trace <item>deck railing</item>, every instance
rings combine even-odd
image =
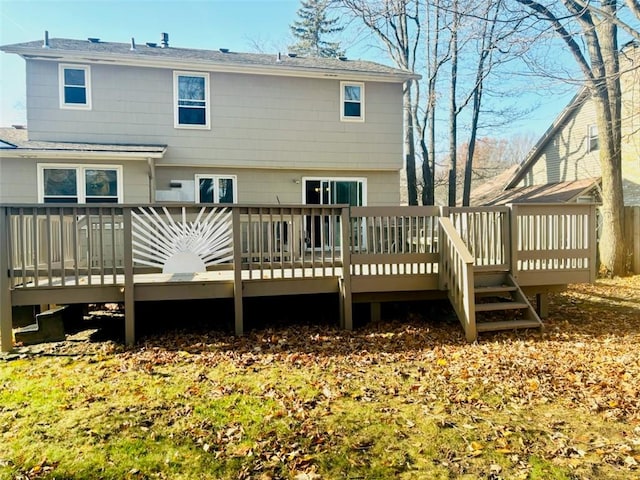
[[[474,207],[452,208],[448,209],[449,216],[456,230],[474,258],[475,270],[509,270],[510,264],[510,227],[509,223],[510,213],[510,207]]]
[[[134,274],[161,272],[174,251],[196,249],[207,270],[242,269],[244,278],[265,279],[292,276],[343,276],[342,267],[349,263],[349,274],[355,277],[394,275],[439,275],[441,242],[440,217],[447,217],[472,255],[475,270],[508,269],[526,286],[595,280],[595,207],[588,205],[543,205],[537,204],[468,208],[402,207],[190,205],[147,206],[105,205],[31,205],[3,207],[7,229],[8,267],[11,288],[119,284],[125,272],[127,246],[132,245],[132,265]]]
[[[442,271],[440,277],[440,289],[446,290],[450,301],[464,329],[467,340],[471,341],[475,340],[477,333],[475,317],[474,282],[474,258],[469,252],[450,218],[444,217],[439,219],[441,235],[441,259]]]
[[[596,277],[596,210],[594,205],[568,204],[513,204],[512,209],[512,226],[513,250],[511,262],[515,277],[523,284],[534,284],[550,277],[555,278],[558,284],[573,282],[593,282]]]
[[[440,212],[439,207],[419,207],[352,207],[350,211],[351,265],[351,274],[356,276],[367,275],[437,274],[439,257],[438,252],[438,219]]]
[[[127,244],[131,246],[134,272],[138,274],[162,272],[168,263],[182,254],[176,261],[186,263],[193,259],[184,252],[191,252],[201,259],[207,270],[231,270],[234,264],[233,229],[239,231],[239,266],[252,278],[274,278],[288,276],[297,268],[302,277],[337,276],[342,265],[341,217],[344,206],[307,207],[170,205],[154,206],[40,206],[6,207],[9,276],[11,287],[45,287],[75,285],[112,285],[121,283],[125,270]],[[125,232],[125,217],[130,217],[131,231]]]
[[[123,274],[123,264],[121,256],[123,248],[122,227],[123,209],[119,207],[41,206],[7,208],[8,219],[9,267],[10,286],[66,286],[67,283],[91,285],[95,283],[104,284],[106,278],[110,277],[113,284],[118,274]]]
[[[238,211],[241,243],[242,268],[249,271],[251,278],[267,278],[290,277],[296,269],[301,277],[337,276],[343,264],[342,235],[341,215],[344,207],[338,206],[286,206],[259,207],[245,206],[232,207]]]

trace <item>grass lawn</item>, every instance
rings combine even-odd
[[[640,276],[623,279],[598,281],[596,285],[570,287],[566,292],[552,295],[545,332],[510,332],[482,335],[476,344],[466,344],[459,324],[421,311],[347,332],[328,326],[293,325],[255,330],[238,339],[224,332],[172,332],[144,338],[129,350],[112,341],[70,341],[19,349],[17,354],[0,356],[0,479],[344,479],[640,479]]]

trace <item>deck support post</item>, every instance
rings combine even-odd
[[[349,234],[350,228],[350,208],[347,206],[342,208],[341,217],[341,236],[342,276],[339,286],[341,301],[341,326],[346,330],[353,330],[352,305],[351,280],[351,239]]]
[[[540,318],[548,318],[549,304],[549,298],[547,292],[540,293],[536,293],[536,312]]]
[[[127,346],[132,346],[135,342],[135,298],[134,291],[132,239],[132,215],[131,208],[123,208],[124,240],[124,275],[125,279],[124,286],[125,327],[125,342]]]
[[[373,322],[380,322],[381,320],[381,303],[379,302],[371,302],[370,307],[370,321]]]
[[[232,224],[233,246],[234,283],[234,320],[235,334],[239,336],[244,333],[243,318],[243,296],[242,273],[242,254],[240,216],[240,210],[237,208],[232,208]]]
[[[508,229],[509,227],[509,236],[505,237],[508,241],[509,248],[508,255],[510,266],[510,271],[514,279],[518,282],[518,276],[519,272],[518,265],[518,252],[519,248],[518,243],[519,236],[518,213],[518,208],[517,204],[506,204],[510,211]]]
[[[9,231],[7,208],[2,208],[0,211],[0,351],[7,352],[13,350],[12,312],[9,270],[9,263],[8,258],[11,253],[9,246]]]

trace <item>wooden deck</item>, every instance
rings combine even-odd
[[[374,303],[373,312],[378,312],[377,303],[386,300],[448,296],[470,341],[499,325],[476,325],[476,305],[479,294],[513,282],[504,292],[542,293],[569,283],[592,282],[595,278],[595,207],[591,205],[520,205],[480,208],[307,206],[173,205],[12,205],[0,207],[0,273],[0,323],[2,350],[12,349],[12,307],[27,305],[120,302],[125,305],[126,341],[131,344],[135,339],[134,303],[144,301],[217,298],[230,298],[234,304],[236,334],[243,332],[243,297],[332,293],[339,296],[341,325],[349,329],[352,325],[352,303],[361,301]],[[522,306],[522,301],[514,298],[511,306]]]

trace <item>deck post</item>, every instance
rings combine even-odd
[[[129,347],[135,343],[135,298],[134,291],[132,239],[132,213],[130,207],[123,208],[124,260],[124,278],[125,276],[124,291],[125,323],[125,342]]]
[[[241,233],[240,210],[238,207],[232,207],[232,224],[233,246],[234,283],[234,323],[236,335],[242,335],[244,331],[243,320],[243,297],[242,274],[242,256]]]
[[[549,297],[547,292],[540,292],[536,294],[536,312],[540,318],[545,319],[543,318],[548,318],[549,304]]]
[[[0,350],[7,353],[13,349],[12,316],[12,312],[9,270],[9,264],[8,259],[11,254],[9,250],[9,225],[7,208],[1,208],[0,211]]]
[[[443,244],[445,237],[442,230],[442,226],[440,222],[440,218],[449,218],[449,207],[445,206],[439,206],[438,233],[438,246],[439,244],[438,253],[438,288],[442,291],[448,290],[447,279],[444,271],[446,259],[445,260],[444,253]]]
[[[519,247],[518,243],[519,239],[518,220],[518,208],[517,204],[508,204],[507,206],[510,210],[509,226],[510,232],[508,237],[510,246],[510,270],[515,281],[517,281],[519,272],[518,267],[518,253]]]
[[[597,216],[596,205],[592,204],[589,211],[589,249],[591,253],[589,260],[589,272],[590,282],[593,283],[596,281],[599,265],[597,265],[597,253],[598,249],[597,230]]]
[[[375,322],[380,322],[381,320],[381,303],[379,302],[371,302],[370,305],[370,320],[372,323]]]
[[[341,316],[341,325],[345,330],[353,330],[351,280],[351,248],[350,223],[350,207],[347,206],[342,208],[341,215],[341,242],[342,246],[341,250],[342,262],[342,278],[340,282]]]

